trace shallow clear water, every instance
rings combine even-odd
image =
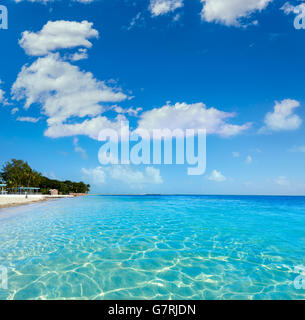
[[[0,289],[0,299],[69,299],[73,298],[96,299],[305,299],[305,290],[297,290],[292,283],[297,275],[294,271],[295,266],[305,265],[305,198],[267,197],[174,196],[118,197],[91,196],[85,198],[69,199],[4,210],[0,210],[0,264],[8,268],[8,290]]]

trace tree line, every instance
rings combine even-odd
[[[44,176],[36,170],[32,169],[28,163],[22,160],[13,159],[4,164],[0,173],[0,180],[3,180],[7,185],[7,190],[13,192],[17,192],[19,187],[31,187],[40,188],[40,192],[43,194],[48,194],[50,189],[57,189],[60,194],[66,195],[70,193],[88,193],[90,190],[90,185],[83,182],[73,182],[68,180],[64,181],[60,181],[55,179],[50,179]]]

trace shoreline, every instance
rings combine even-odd
[[[0,210],[15,207],[32,204],[40,202],[45,202],[45,201],[62,199],[67,198],[74,198],[75,196],[66,195],[64,196],[57,195],[59,196],[41,195],[28,195],[28,198],[25,198],[25,195],[0,195]]]

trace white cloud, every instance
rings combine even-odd
[[[252,157],[250,155],[246,157],[246,162],[247,164],[251,164],[253,161]]]
[[[5,93],[6,94],[4,90],[0,89],[0,104],[7,105],[9,105],[8,101],[5,97]],[[0,80],[0,85],[4,84],[3,83],[1,79]]]
[[[253,182],[249,181],[247,181],[243,183],[244,186],[249,187],[253,185]]]
[[[239,158],[240,156],[239,152],[232,152],[233,157],[235,158]]]
[[[93,2],[97,0],[73,0],[73,1],[85,4],[88,4]]]
[[[41,118],[27,117],[19,117],[18,116],[17,121],[24,122],[37,123],[40,119]]]
[[[37,56],[45,55],[55,50],[64,49],[68,49],[78,47],[92,48],[92,43],[88,39],[98,37],[98,31],[92,28],[93,24],[86,21],[79,22],[73,21],[66,21],[62,20],[60,21],[49,21],[42,29],[42,30],[36,33],[28,31],[23,32],[21,40],[19,41],[19,45],[25,50],[28,55]]]
[[[72,61],[76,61],[83,60],[88,58],[87,49],[80,48],[76,53],[69,55],[69,59]]]
[[[122,107],[118,106],[114,105],[116,106],[113,106],[114,111],[119,114],[127,114],[131,116],[137,116],[142,110],[143,112],[143,108],[139,107],[137,108],[133,108],[131,107],[127,109],[123,109]]]
[[[103,116],[99,116],[91,119],[87,119],[81,123],[65,124],[61,124],[63,123],[51,125],[45,132],[45,136],[53,138],[66,137],[80,135],[84,135],[88,136],[93,139],[98,140],[99,134],[102,129],[112,129],[118,131],[121,129],[121,120],[126,120],[125,118],[119,117],[112,121],[107,118],[108,117]]]
[[[284,13],[288,15],[288,14],[292,13],[297,14],[304,12],[305,12],[305,3],[301,3],[301,4],[295,6],[290,4],[291,3],[287,2],[282,6],[281,10],[285,12]]]
[[[106,183],[106,174],[103,168],[101,167],[96,167],[98,168],[88,169],[83,168],[82,171],[82,172],[90,182],[91,183],[94,185],[100,185]]]
[[[217,134],[226,137],[237,135],[250,128],[251,124],[247,123],[242,125],[235,125],[227,123],[226,120],[235,116],[235,114],[221,111],[214,108],[210,108],[208,109],[204,103],[186,104],[188,103],[177,103],[174,105],[166,105],[160,108],[147,111],[141,114],[138,124],[138,128],[150,130],[157,129],[172,129],[170,130],[180,129],[184,130],[189,129],[206,129],[208,134]]]
[[[106,183],[106,179],[112,179],[129,185],[135,187],[140,187],[144,185],[153,184],[162,184],[163,180],[160,174],[160,170],[153,167],[147,167],[142,171],[136,170],[129,166],[117,165],[109,167],[99,167],[92,169],[82,169],[82,171],[93,184],[98,185]]]
[[[77,67],[61,59],[58,54],[51,54],[37,60],[30,66],[24,66],[18,76],[12,88],[12,92],[14,99],[19,100],[25,99],[25,108],[27,109],[33,104],[40,104],[42,109],[42,113],[48,117],[48,122],[49,126],[60,126],[67,120],[72,117],[76,117],[83,118],[88,116],[92,117],[100,115],[104,110],[101,103],[110,102],[118,102],[126,99],[128,97],[118,90],[108,86],[103,82],[95,79],[92,73],[82,71]]]
[[[152,16],[158,16],[167,14],[171,12],[173,12],[177,9],[183,7],[183,0],[150,0],[149,11],[151,12]]]
[[[75,137],[73,140],[74,148],[75,152],[80,153],[83,158],[86,159],[88,158],[86,151],[79,145],[79,139]]]
[[[265,126],[259,130],[262,133],[269,130],[274,131],[286,131],[299,129],[302,123],[302,119],[298,115],[294,114],[296,108],[300,107],[300,103],[298,101],[290,99],[286,99],[279,102],[275,102],[275,104],[273,112],[268,112],[264,119]]]
[[[129,24],[130,25],[126,27],[127,30],[131,30],[132,29],[138,25],[143,23],[144,19],[141,12],[140,12],[134,17],[133,17]]]
[[[98,36],[98,32],[92,28],[92,23],[85,21],[80,23],[72,21],[56,21],[47,23],[39,33],[24,32],[19,45],[25,48],[27,53],[33,55],[47,54],[37,59],[31,66],[24,65],[11,89],[14,100],[25,100],[24,108],[28,109],[34,104],[41,105],[41,113],[47,117],[48,128],[44,135],[51,137],[60,137],[84,134],[96,139],[100,130],[105,127],[110,128],[116,125],[116,121],[112,122],[100,115],[107,110],[102,104],[120,102],[127,99],[127,95],[121,92],[120,88],[111,86],[102,81],[95,79],[92,73],[83,71],[77,66],[70,63],[66,59],[76,61],[87,57],[87,49],[92,45],[87,38]],[[50,51],[81,46],[87,48],[78,48],[77,52],[69,55],[65,54],[63,58],[57,53],[50,53]]]
[[[181,18],[181,14],[176,14],[173,18],[173,22],[178,22]]]
[[[0,89],[0,103],[2,104],[5,100],[5,94],[4,90]]]
[[[289,151],[292,152],[298,152],[305,153],[305,144],[304,146],[300,146],[291,148]]]
[[[120,166],[115,166],[111,167],[110,174],[111,178],[125,183],[131,185],[140,184],[138,185],[149,184],[162,184],[163,180],[160,174],[160,170],[153,167],[146,167],[144,171],[137,170],[133,170],[130,166],[124,166],[118,165]]]
[[[226,177],[219,171],[215,170],[208,176],[208,180],[218,182],[223,182],[227,180]]]
[[[275,183],[281,186],[290,186],[290,182],[287,177],[283,176],[281,176],[274,180]]]
[[[201,0],[203,7],[201,15],[203,20],[209,22],[215,22],[223,24],[229,26],[239,26],[243,25],[242,19],[248,19],[255,11],[261,11],[267,7],[273,0]]]
[[[16,107],[12,109],[11,112],[12,115],[16,114],[19,110],[20,109]]]

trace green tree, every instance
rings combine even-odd
[[[57,189],[61,194],[78,193],[88,193],[90,190],[90,185],[86,185],[84,182],[61,181],[42,176],[41,173],[34,170],[30,167],[28,163],[21,160],[12,159],[10,162],[6,162],[1,171],[0,175],[7,184],[9,189],[14,190],[16,193],[18,187],[40,187],[42,194],[48,194],[50,189]]]
[[[6,162],[2,169],[1,175],[6,182],[8,186],[8,188],[16,190],[18,186],[21,187],[38,187],[40,183],[41,178],[41,174],[34,170],[32,170],[28,163],[21,160],[12,159],[10,162]]]

